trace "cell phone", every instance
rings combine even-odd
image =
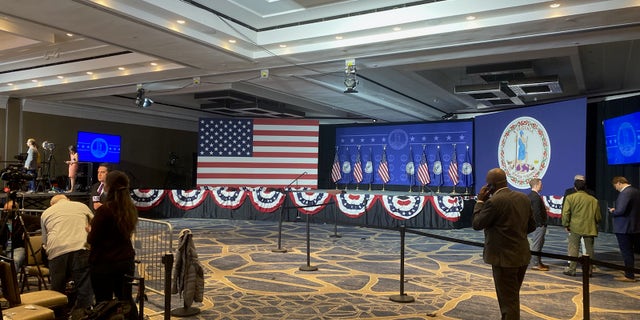
[[[493,194],[493,193],[495,190],[495,188],[493,184],[488,184],[487,186],[488,194]]]

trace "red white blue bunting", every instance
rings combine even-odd
[[[447,220],[454,221],[458,221],[460,217],[464,207],[464,200],[462,196],[428,196],[436,212],[443,218]]]
[[[200,189],[186,190],[172,190],[169,197],[173,204],[177,207],[184,210],[189,210],[197,207],[202,204],[208,192],[206,188],[198,188]]]
[[[131,196],[137,209],[141,211],[148,210],[155,207],[161,203],[164,198],[166,194],[165,190],[159,189],[136,189],[131,192]]]
[[[543,200],[545,204],[546,209],[548,216],[556,218],[561,218],[562,210],[562,208],[563,196],[543,196]]]
[[[265,213],[269,213],[273,212],[279,208],[283,204],[285,197],[284,193],[273,189],[261,188],[254,188],[254,190],[248,195],[255,209]]]
[[[336,194],[336,200],[339,210],[349,217],[354,218],[360,217],[362,215],[368,210],[370,210],[376,200],[376,196],[369,194],[351,194],[346,193],[342,194]]]
[[[244,202],[247,193],[248,192],[242,189],[233,189],[226,187],[217,187],[209,189],[210,193],[214,201],[218,206],[229,209],[236,209],[240,207]]]
[[[328,193],[299,192],[291,192],[290,197],[293,203],[296,207],[300,213],[312,215],[317,213],[325,208],[327,203],[332,195]]]
[[[395,219],[404,220],[412,218],[423,211],[426,200],[425,196],[396,196],[380,195],[380,201],[389,215]]]

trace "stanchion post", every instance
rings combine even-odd
[[[341,235],[339,235],[337,230],[338,226],[337,211],[334,207],[333,212],[334,210],[334,233],[329,237],[340,238],[341,238]]]
[[[283,220],[284,202],[280,209],[278,227],[278,232],[277,247],[276,249],[272,249],[272,252],[285,253],[287,252],[287,250],[282,248],[281,244],[282,238],[282,226]]]
[[[170,320],[171,316],[171,287],[172,271],[174,260],[174,256],[170,253],[166,253],[162,258],[162,263],[164,264],[165,272],[164,295],[164,320]]]
[[[408,296],[404,291],[404,282],[405,284],[404,275],[405,249],[405,236],[406,232],[405,225],[401,223],[400,230],[401,243],[400,246],[400,294],[388,297],[390,300],[395,302],[406,303],[414,302],[416,300],[412,296]]]
[[[307,264],[304,266],[302,266],[298,269],[301,271],[317,271],[319,267],[313,266],[311,266],[310,261],[310,227],[309,214],[306,214],[306,237],[307,253],[306,251],[307,259]]]
[[[584,254],[579,258],[579,262],[580,262],[582,266],[583,286],[582,284],[583,304],[583,320],[590,320],[590,295],[589,290],[590,282],[590,278],[592,271],[591,259],[588,254]]]

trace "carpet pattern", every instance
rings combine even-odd
[[[286,249],[287,253],[271,252],[278,247],[278,226],[272,222],[207,219],[170,219],[176,233],[185,228],[191,229],[199,258],[205,270],[205,302],[192,304],[202,312],[183,319],[226,319],[230,320],[273,319],[496,319],[500,317],[491,274],[491,267],[482,261],[482,248],[407,233],[405,241],[405,283],[400,283],[400,237],[398,231],[355,227],[338,227],[337,235],[333,225],[310,224],[310,255],[307,261],[306,222],[284,223],[280,249]],[[561,273],[568,262],[542,258],[552,269],[546,272],[528,270],[521,292],[521,319],[583,319],[581,273],[575,278]],[[620,271],[600,267],[592,276],[590,289],[591,319],[640,319],[640,282],[628,283],[614,281],[612,277],[620,275]],[[614,234],[600,234],[595,243],[596,260],[620,264],[621,260]],[[543,252],[566,254],[566,233],[562,228],[551,226],[548,231]],[[468,229],[447,230],[419,230],[428,233],[481,243],[484,233]],[[145,311],[151,319],[162,319],[162,296],[150,292]],[[182,301],[178,295],[172,295],[172,308],[182,307]],[[414,302],[406,303],[390,301],[390,296],[402,298],[414,298]],[[300,271],[301,267],[317,267],[317,271]]]

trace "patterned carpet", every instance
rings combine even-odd
[[[272,319],[498,319],[499,313],[490,267],[481,260],[482,248],[406,233],[404,298],[414,298],[414,303],[391,302],[390,297],[400,295],[400,237],[397,231],[338,226],[337,236],[333,225],[310,225],[310,258],[307,262],[306,222],[284,223],[280,249],[286,249],[287,253],[271,252],[278,247],[278,225],[272,222],[207,219],[171,219],[176,234],[185,227],[192,230],[199,257],[205,271],[205,302],[191,305],[202,310],[199,314],[184,319],[227,319],[231,320]],[[521,292],[522,319],[583,319],[581,277],[571,277],[561,274],[566,261],[543,259],[552,269],[547,272],[528,270]],[[640,283],[623,283],[612,280],[621,272],[600,267],[591,279],[591,319],[640,319]],[[596,240],[596,259],[619,264],[621,260],[613,234],[601,234]],[[543,252],[566,254],[566,233],[560,227],[550,227]],[[449,230],[419,230],[427,233],[480,243],[484,233],[468,229]],[[149,301],[145,308],[151,319],[162,319],[162,296],[149,292]],[[182,301],[178,295],[172,295],[172,308],[182,307]],[[318,271],[301,271],[300,267],[317,267]]]

